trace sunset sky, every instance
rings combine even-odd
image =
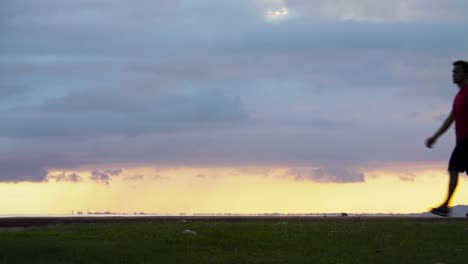
[[[0,214],[67,214],[74,210],[163,213],[317,213],[338,212],[361,213],[419,213],[439,204],[445,198],[448,179],[446,168],[455,140],[453,127],[430,149],[424,148],[424,141],[438,129],[450,111],[457,88],[451,81],[452,62],[461,59],[468,60],[468,0],[405,0],[385,1],[363,0],[138,0],[7,0],[0,3],[0,203]],[[465,174],[461,179],[453,204],[468,204],[468,178]]]

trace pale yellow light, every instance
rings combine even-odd
[[[347,183],[317,183],[306,179],[298,180],[292,175],[288,175],[289,168],[262,167],[254,168],[173,168],[135,167],[125,168],[120,175],[112,178],[109,185],[95,183],[89,180],[90,172],[85,170],[76,172],[85,180],[79,183],[49,181],[40,183],[0,184],[0,214],[68,214],[72,211],[108,211],[120,213],[129,213],[140,212],[169,214],[188,213],[240,213],[244,214],[267,213],[328,213],[337,212],[360,213],[413,213],[426,211],[428,207],[438,205],[445,197],[448,180],[446,173],[439,169],[443,166],[410,164],[406,166],[399,164],[394,166],[384,166],[364,170],[365,182]],[[468,204],[468,180],[461,176],[459,188],[454,198],[453,204]],[[413,178],[405,177],[409,174],[417,176]],[[137,175],[144,175],[144,177],[133,177]]]

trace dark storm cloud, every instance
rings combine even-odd
[[[38,182],[43,181],[46,176],[47,172],[43,165],[35,161],[26,159],[12,159],[5,155],[0,158],[0,178],[2,182],[19,182],[23,181],[34,182]]]
[[[126,0],[70,1],[46,0],[42,1],[22,0],[3,3],[0,9],[0,80],[0,158],[0,169],[4,168],[0,181],[44,180],[46,170],[84,167],[100,168],[104,164],[127,164],[193,166],[279,165],[283,166],[308,165],[319,169],[302,176],[317,181],[353,182],[362,180],[362,173],[351,169],[369,161],[409,161],[446,159],[449,143],[427,153],[422,143],[440,124],[434,120],[448,114],[455,90],[450,82],[451,62],[468,54],[468,39],[465,10],[467,4],[462,1],[394,1],[381,2],[363,1],[189,1],[141,1],[137,4]],[[291,15],[281,20],[267,22],[267,10],[281,7],[283,2]],[[108,184],[115,175],[95,168],[92,180]]]
[[[39,138],[65,138],[88,137],[121,135],[130,136],[163,132],[178,132],[200,128],[210,125],[214,125],[244,120],[248,118],[248,113],[242,109],[238,100],[228,98],[222,94],[215,91],[198,93],[191,95],[176,94],[172,95],[156,95],[151,98],[145,98],[145,95],[131,94],[120,94],[109,91],[109,95],[92,92],[66,96],[62,98],[50,100],[38,106],[8,109],[0,113],[0,117],[3,121],[0,125],[0,136],[10,137]]]
[[[15,99],[19,96],[23,95],[24,94],[30,90],[28,87],[17,85],[0,85],[0,101],[5,101]]]

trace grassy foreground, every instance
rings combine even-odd
[[[348,221],[330,220],[317,221],[281,220],[275,221],[250,220],[246,221],[217,221],[213,220],[181,222],[174,221],[107,223],[66,224],[11,231],[0,231],[0,263],[328,263],[405,263],[444,264],[468,263],[468,221],[394,220],[371,221],[362,219]],[[184,234],[183,230],[192,230],[198,234]]]

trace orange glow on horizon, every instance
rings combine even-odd
[[[41,183],[0,183],[0,196],[4,202],[0,205],[0,214],[69,214],[73,211],[81,211],[127,213],[141,212],[162,214],[195,213],[238,213],[245,214],[268,213],[337,213],[341,212],[354,213],[417,213],[426,211],[428,207],[437,205],[445,197],[448,178],[437,164],[432,166],[406,166],[389,166],[364,170],[365,181],[353,183],[318,183],[310,180],[298,179],[288,174],[289,168],[244,168],[240,169],[212,168],[162,168],[142,167],[126,168],[117,176],[112,177],[109,185],[89,181],[90,171],[75,171],[84,180],[78,183],[49,181]],[[454,198],[453,205],[468,203],[468,180],[462,175],[458,191]],[[60,173],[52,170],[49,175]]]

